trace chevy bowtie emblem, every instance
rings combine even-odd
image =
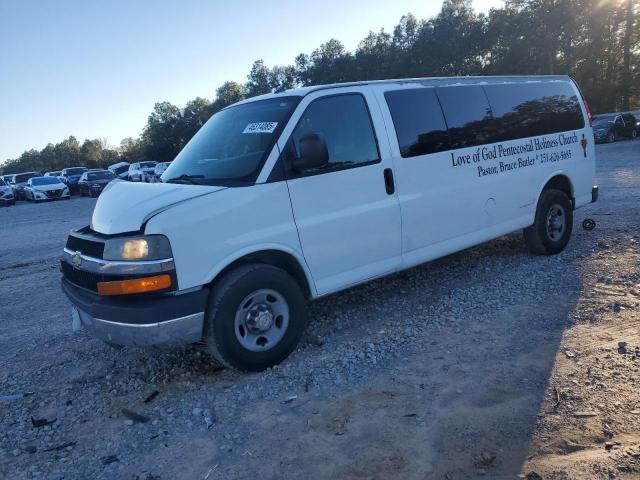
[[[72,262],[74,266],[78,267],[82,264],[82,260],[81,253],[80,251],[76,251],[72,258]]]

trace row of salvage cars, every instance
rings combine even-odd
[[[39,172],[27,172],[0,177],[0,203],[7,205],[14,205],[17,200],[24,200],[38,202],[47,200],[68,199],[75,193],[82,195],[95,196],[99,195],[107,184],[117,177],[109,170],[97,169],[89,169],[82,167],[73,167],[57,172],[48,172],[43,175]]]
[[[56,171],[47,172],[43,175],[37,171],[0,176],[0,205],[15,205],[16,201],[23,200],[38,202],[48,200],[69,199],[73,193],[83,196],[95,197],[99,195],[110,181],[117,179],[142,182],[157,182],[169,163],[143,162],[132,164],[121,162],[111,166],[107,169],[89,169],[85,167],[71,167]]]

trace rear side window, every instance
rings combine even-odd
[[[307,134],[316,133],[321,135],[326,142],[329,155],[328,171],[376,162],[380,159],[368,109],[363,96],[359,94],[343,94],[318,99],[309,104],[300,119],[292,135],[296,152],[298,156],[300,139]]]
[[[469,147],[493,142],[495,137],[492,121],[491,110],[485,94],[481,86],[457,86],[453,87],[437,87],[437,93],[448,125],[452,149]]]
[[[393,121],[400,149],[401,156],[405,158],[445,151],[450,149],[449,135],[439,102],[434,90],[430,88],[413,89],[390,91],[386,92],[385,96]]]
[[[526,83],[518,84],[486,85],[484,88],[490,104],[495,121],[496,135],[496,141],[503,141],[580,129],[584,127],[584,121],[579,100],[569,83],[563,82],[548,82],[544,83]]]

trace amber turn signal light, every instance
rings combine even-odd
[[[103,296],[122,295],[134,294],[162,290],[171,287],[171,277],[166,274],[157,276],[141,278],[120,281],[100,282],[97,284],[98,294]]]

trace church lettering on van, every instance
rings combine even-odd
[[[498,144],[478,147],[474,153],[451,153],[452,166],[457,167],[465,165],[476,165],[478,178],[490,175],[494,175],[540,164],[572,159],[572,150],[568,149],[549,153],[543,151],[563,146],[579,144],[578,136],[574,133],[568,134],[562,133],[552,138],[546,137],[532,138],[519,144],[511,145]],[[478,165],[492,160],[501,160],[496,165]],[[504,161],[499,159],[505,159],[511,157]]]

